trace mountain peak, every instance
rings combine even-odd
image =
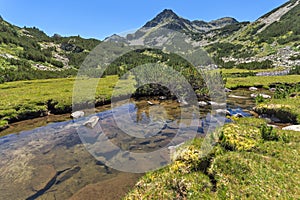
[[[239,23],[235,18],[229,17],[224,17],[216,20],[214,20],[210,22],[209,23],[214,26],[224,26],[226,25]]]
[[[153,19],[145,24],[144,27],[150,28],[148,27],[153,27],[157,26],[157,25],[167,21],[176,20],[180,18],[179,16],[170,9],[165,9],[160,13]]]
[[[164,18],[174,18],[175,19],[179,18],[175,12],[173,10],[169,9],[165,9],[159,14],[157,15],[160,16]]]

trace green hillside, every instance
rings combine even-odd
[[[78,36],[66,37],[62,37],[56,34],[52,37],[47,36],[44,32],[35,27],[31,28],[26,27],[22,28],[13,25],[0,18],[0,83],[12,81],[51,78],[60,78],[72,76],[76,74],[77,69],[83,61],[86,56],[94,47],[100,43],[100,41],[95,39],[85,39]]]

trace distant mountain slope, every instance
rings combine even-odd
[[[299,59],[300,53],[300,0],[292,0],[264,15],[254,22],[250,23],[227,37],[223,38],[216,43],[210,44],[205,48],[210,52],[212,56],[217,57],[217,60],[222,60],[226,62],[231,62],[231,64],[237,64],[245,62],[259,62],[267,60],[271,60],[274,62],[274,66],[292,67],[300,65]],[[218,64],[223,64],[225,63],[219,62]]]
[[[130,41],[145,39],[145,36],[152,35],[158,35],[154,33],[162,29],[184,33],[190,36],[194,39],[199,41],[200,40],[204,40],[211,39],[220,32],[223,28],[227,27],[232,30],[228,32],[234,32],[240,29],[244,23],[239,23],[235,18],[226,17],[208,22],[197,20],[191,21],[187,19],[180,17],[170,9],[165,9],[154,18],[146,23],[145,25],[132,34],[127,35],[126,39]],[[223,36],[223,34],[220,34],[219,37]]]
[[[22,28],[13,25],[4,20],[0,16],[0,83],[2,82],[19,80],[58,77],[65,77],[76,74],[76,70],[84,59],[88,52],[101,42],[95,39],[85,39],[78,36],[70,37],[62,37],[56,34],[52,37],[47,36],[44,32],[35,27],[31,28],[26,27]]]

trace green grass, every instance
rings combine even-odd
[[[219,70],[223,73],[221,74],[231,74],[244,73],[248,73],[252,72],[254,73],[263,72],[267,72],[280,71],[286,69],[283,67],[276,67],[278,68],[262,69],[251,70],[245,69],[232,68],[230,69],[221,69]]]
[[[254,86],[268,88],[271,84],[280,83],[286,83],[290,84],[295,83],[299,83],[300,81],[300,75],[290,75],[286,76],[257,76],[253,77],[233,78],[227,78],[226,87],[232,89],[238,88],[241,87],[249,87]]]
[[[272,131],[276,138],[286,138],[284,139],[264,140],[264,133],[262,128],[266,123],[263,119],[244,118],[227,125],[219,130],[220,136],[216,141],[217,143],[213,150],[208,156],[200,157],[201,153],[201,145],[203,138],[196,139],[189,144],[179,149],[179,154],[173,163],[157,171],[149,172],[139,180],[134,189],[130,191],[124,199],[128,200],[137,199],[298,199],[300,195],[300,132],[277,130]],[[233,145],[228,146],[228,142]]]
[[[268,101],[258,104],[255,109],[257,113],[265,113],[271,115],[275,115],[275,116],[283,121],[291,123],[299,123],[300,125],[300,97],[296,98],[292,98],[276,99],[272,99]]]
[[[63,78],[64,79],[53,79],[41,80],[23,81],[11,82],[0,84],[0,94],[1,98],[0,105],[0,126],[5,124],[9,121],[16,121],[25,118],[29,115],[37,115],[48,111],[49,101],[53,106],[52,110],[59,112],[65,112],[70,111],[72,104],[72,95],[75,79],[71,78],[67,79]],[[134,87],[135,82],[132,76],[127,80],[119,80],[118,76],[108,76],[99,80],[98,86],[94,97],[87,97],[80,100],[85,101],[90,100],[99,103],[110,100],[115,85],[118,81],[118,88],[116,88],[114,92],[115,96],[122,96],[134,92]],[[97,81],[97,79],[88,79],[84,82],[89,83]],[[88,90],[90,86],[86,84],[85,87],[83,84],[82,90]]]

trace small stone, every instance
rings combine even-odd
[[[199,101],[198,104],[199,106],[204,107],[202,106],[207,106],[209,104],[207,102],[203,101]]]
[[[252,91],[257,91],[259,89],[255,87],[250,87],[249,90]]]
[[[82,111],[76,111],[72,113],[71,114],[71,118],[76,119],[77,119],[84,116],[84,112]]]

